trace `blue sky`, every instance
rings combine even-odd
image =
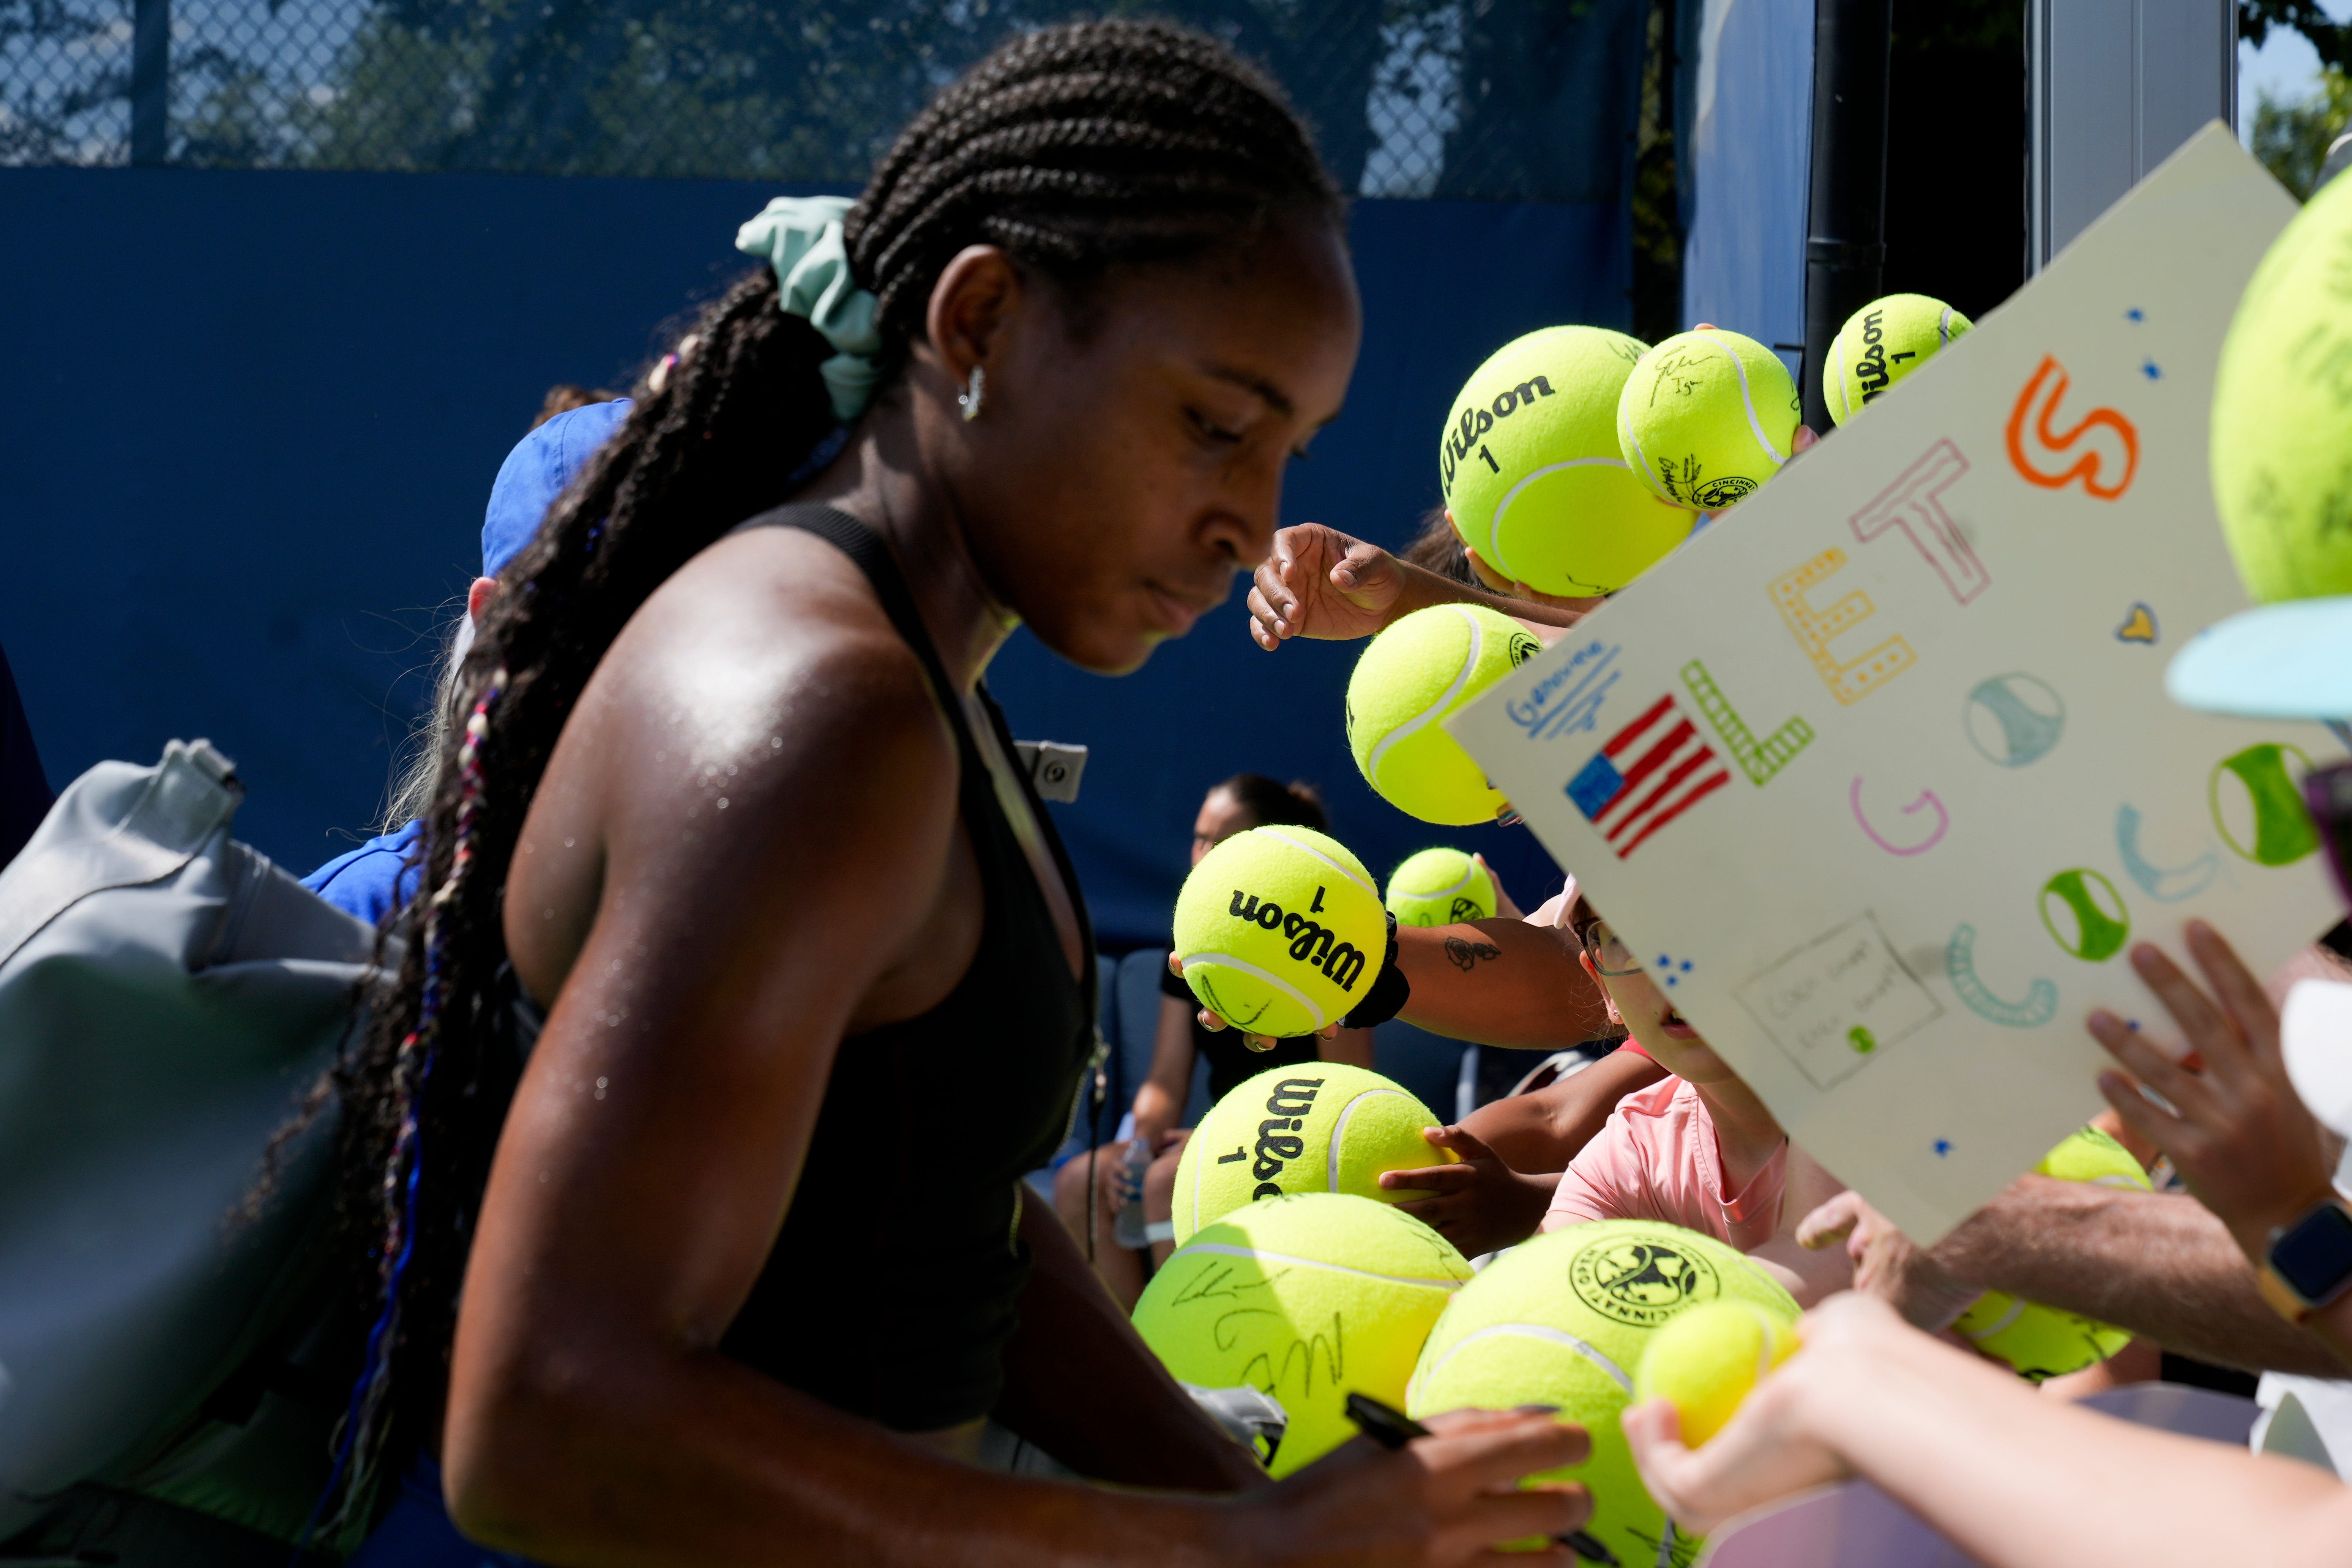
[[[2267,89],[2273,97],[2294,101],[2308,96],[2315,90],[2319,62],[2310,45],[2298,34],[2273,27],[2264,47],[2259,49],[2245,42],[2240,43],[2238,120],[2242,139],[2249,135],[2261,92]],[[2352,19],[2352,0],[2323,0],[2323,7],[2336,21]]]

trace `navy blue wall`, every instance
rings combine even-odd
[[[477,569],[481,504],[499,462],[554,381],[625,384],[667,319],[735,274],[732,232],[774,189],[730,183],[267,172],[0,169],[0,311],[11,366],[0,384],[0,633],[54,784],[108,757],[151,760],[171,736],[207,735],[237,761],[251,790],[239,834],[299,871],[350,847],[380,807],[393,751],[424,698],[436,620]],[[1433,830],[1398,815],[1363,788],[1343,745],[1340,698],[1353,647],[1295,644],[1266,656],[1245,638],[1239,594],[1136,676],[1115,682],[1079,673],[1018,637],[991,678],[1019,733],[1093,746],[1082,803],[1058,809],[1108,944],[1141,944],[1163,931],[1202,787],[1242,768],[1318,780],[1330,794],[1337,830],[1378,872],[1432,841],[1485,849],[1523,899],[1553,873],[1524,830]],[[1285,512],[1399,544],[1436,494],[1433,437],[1467,372],[1508,337],[1555,321],[1626,324],[1629,240],[1623,212],[1599,206],[1367,201],[1352,220],[1367,331],[1347,412],[1293,472]]]

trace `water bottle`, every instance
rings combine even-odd
[[[1114,1235],[1118,1246],[1129,1249],[1140,1249],[1148,1245],[1142,1197],[1143,1178],[1153,1158],[1149,1140],[1139,1136],[1131,1139],[1126,1146],[1121,1167],[1122,1184],[1130,1194],[1115,1217]]]

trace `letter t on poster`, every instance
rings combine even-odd
[[[1942,1235],[2102,1107],[2094,1075],[2109,1062],[2084,1026],[2103,1006],[2168,1039],[2171,1020],[2129,967],[2132,944],[2150,941],[2179,959],[2186,919],[2206,918],[2266,973],[2340,916],[2296,794],[2301,773],[2344,752],[2321,726],[2195,714],[2164,697],[2163,668],[2184,638],[2246,605],[2214,517],[2207,469],[2208,414],[2218,353],[2240,289],[2294,206],[2218,123],[2185,145],[2011,300],[1448,724],[1629,944],[1649,977],[1810,1153],[1923,1242]]]

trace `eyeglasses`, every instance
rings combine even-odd
[[[2352,905],[2352,763],[2341,763],[2312,770],[2303,780],[2304,802],[2326,850],[2337,889],[2347,903]]]
[[[1642,965],[1635,960],[1631,949],[1613,932],[1605,921],[1595,920],[1580,927],[1578,933],[1585,952],[1591,957],[1597,972],[1603,976],[1619,977],[1642,973]]]

